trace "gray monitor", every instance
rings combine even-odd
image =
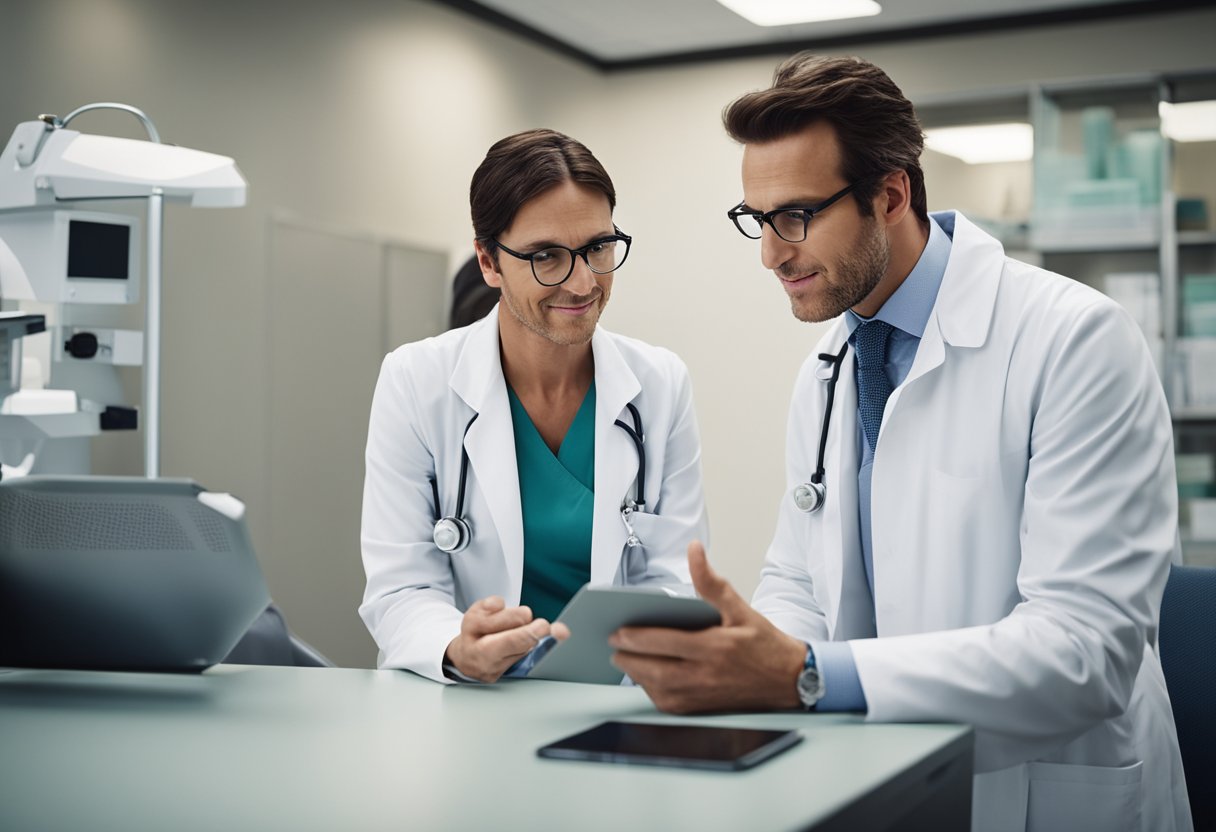
[[[243,504],[227,495],[212,494],[191,480],[102,477],[29,477],[0,483],[0,666],[155,671],[200,671],[222,660],[270,601],[243,518]]]

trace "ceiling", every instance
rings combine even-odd
[[[603,70],[609,70],[788,52],[801,48],[840,48],[861,43],[867,44],[1111,18],[1210,6],[1212,0],[878,0],[884,10],[879,15],[857,19],[773,27],[756,26],[713,0],[437,0],[442,3],[512,31]]]

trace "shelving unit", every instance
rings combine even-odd
[[[1179,146],[1161,133],[1160,103],[1216,100],[1216,71],[1171,75],[1134,75],[986,91],[916,103],[926,128],[1028,121],[1034,128],[1034,157],[1027,161],[972,166],[927,150],[923,161],[931,209],[958,208],[1000,238],[1010,254],[1104,290],[1113,289],[1141,324],[1158,364],[1174,422],[1180,484],[1180,520],[1185,562],[1216,567],[1216,408],[1216,397],[1199,396],[1209,377],[1216,388],[1216,333],[1204,332],[1204,350],[1210,340],[1214,363],[1189,368],[1187,356],[1192,343],[1184,326],[1183,289],[1186,274],[1216,275],[1216,141]],[[1179,229],[1176,217],[1179,198],[1201,198],[1206,205],[1206,229]],[[1109,275],[1124,274],[1111,284]]]

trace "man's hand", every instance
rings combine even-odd
[[[710,568],[703,545],[697,540],[688,546],[688,559],[693,582],[698,594],[721,612],[722,625],[693,632],[662,628],[621,628],[608,641],[617,651],[613,663],[642,687],[660,710],[681,714],[711,711],[779,709],[800,707],[795,685],[806,656],[805,644],[777,630],[767,619],[751,608],[725,580]]]
[[[475,602],[463,616],[460,635],[450,642],[445,653],[444,661],[454,666],[462,675],[487,683],[494,682],[517,661],[529,652],[545,636],[551,635],[560,642],[570,636],[569,629],[563,624],[550,624],[543,619],[533,619],[531,610],[524,606],[507,608],[502,597],[492,596]]]

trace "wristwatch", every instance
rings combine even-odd
[[[807,643],[807,653],[803,667],[797,679],[796,686],[799,698],[805,710],[813,710],[825,694],[825,688],[811,646]]]

